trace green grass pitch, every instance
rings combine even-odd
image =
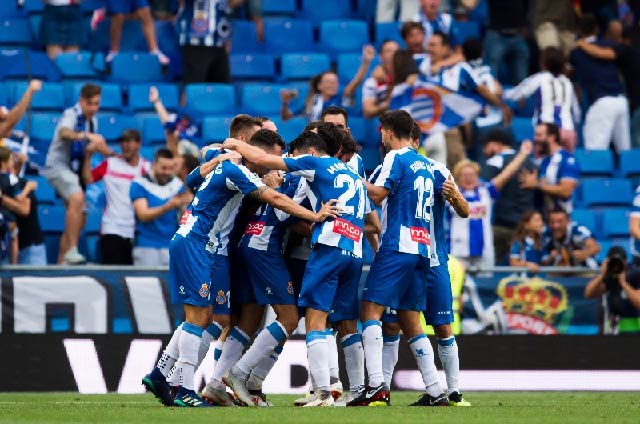
[[[155,401],[152,395],[82,395],[71,393],[0,393],[0,423],[143,423],[147,424],[162,423],[196,424],[201,423],[274,423],[279,424],[328,423],[378,423],[395,424],[418,423],[546,423],[550,422],[567,423],[603,422],[614,423],[640,423],[640,393],[618,392],[614,393],[592,392],[499,392],[465,393],[465,398],[473,404],[470,408],[425,408],[405,406],[417,398],[418,392],[393,392],[391,407],[327,408],[306,409],[289,406],[296,396],[269,396],[276,406],[272,408],[212,408],[204,409],[166,408]]]

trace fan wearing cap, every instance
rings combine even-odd
[[[137,130],[128,129],[123,131],[119,139],[121,154],[107,158],[96,167],[91,170],[91,158],[94,152],[90,144],[86,149],[86,156],[83,166],[83,178],[86,184],[103,181],[106,195],[106,206],[102,217],[100,245],[102,264],[133,265],[132,251],[135,226],[134,209],[129,196],[131,183],[136,178],[146,175],[151,167],[150,163],[140,156],[141,136]]]

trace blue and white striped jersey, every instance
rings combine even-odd
[[[571,81],[564,75],[555,76],[547,71],[541,71],[527,78],[515,87],[505,91],[504,98],[516,101],[534,96],[535,102],[532,120],[534,126],[543,123],[554,123],[560,128],[566,130],[574,130],[576,122],[580,121],[580,108]]]
[[[492,206],[494,201],[500,195],[493,183],[485,183],[472,190],[463,190],[462,194],[469,204],[469,219],[460,217],[451,210],[450,236],[451,250],[452,255],[459,258],[480,257],[493,257],[493,235],[491,225]]]
[[[339,248],[350,252],[357,257],[362,257],[362,243],[365,214],[369,212],[365,185],[359,176],[352,171],[348,165],[335,158],[327,156],[317,157],[306,155],[302,155],[295,158],[287,158],[283,159],[290,173],[301,176],[307,180],[309,185],[308,196],[314,211],[318,211],[322,205],[332,199],[336,199],[343,212],[340,217],[317,224],[313,227],[312,240],[312,245],[318,243]]]
[[[188,45],[193,46],[224,47],[226,42],[231,38],[231,23],[228,18],[227,14],[228,0],[185,0],[178,12],[176,20],[176,32],[178,35],[178,41],[181,46]]]
[[[432,199],[430,228],[431,240],[431,247],[430,266],[435,267],[448,261],[449,251],[445,223],[445,217],[447,213],[447,202],[442,192],[442,187],[451,174],[447,167],[443,163],[427,158],[427,160],[430,164],[430,171],[434,178],[435,183],[434,186],[435,194]]]
[[[228,255],[229,235],[231,231],[243,197],[264,185],[258,177],[242,165],[236,165],[228,161],[224,161],[211,171],[199,187],[191,204],[182,216],[179,229],[173,237],[182,236],[203,244],[203,248],[213,254]]]
[[[239,245],[240,248],[249,248],[264,251],[268,251],[281,254],[283,250],[284,238],[288,224],[292,223],[295,219],[285,212],[277,209],[266,203],[260,206],[247,225]],[[276,190],[293,199],[298,204],[302,203],[307,196],[306,189],[306,184],[301,183],[302,177],[287,174],[282,185]]]
[[[511,245],[510,258],[518,259],[536,264],[540,264],[549,258],[549,252],[544,247],[543,243],[541,241],[540,246],[536,245],[535,240],[528,236],[521,241],[516,241]]]
[[[366,178],[366,174],[362,157],[358,154],[354,153],[350,160],[346,163],[351,169],[352,171],[362,178]]]
[[[578,180],[579,176],[579,167],[575,158],[572,154],[563,149],[561,149],[551,155],[546,157],[541,161],[539,175],[546,183],[557,185],[564,179]],[[554,207],[560,207],[571,214],[573,208],[572,195],[564,200],[553,196]]]
[[[431,80],[454,92],[473,93],[477,92],[477,87],[482,84],[477,77],[476,73],[470,65],[466,62],[459,62],[454,65],[442,68],[437,74],[431,77]]]
[[[640,218],[640,185],[636,189],[630,214],[630,218]],[[631,253],[633,256],[640,257],[640,240],[632,237],[631,238]]]
[[[382,230],[380,248],[389,248],[402,253],[418,254],[424,257],[430,257],[430,247],[431,209],[435,188],[435,183],[428,160],[409,147],[390,151],[385,158],[376,179],[373,184],[390,190],[383,208]]]

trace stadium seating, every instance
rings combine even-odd
[[[294,53],[307,52],[315,50],[314,46],[313,31],[312,25],[309,21],[301,20],[278,20],[276,21],[269,21],[265,22],[265,48],[268,53],[279,55],[285,53]]]
[[[163,125],[158,118],[159,117],[147,117],[143,120],[142,131],[142,136],[143,144],[164,144],[166,141],[165,130]]]
[[[132,116],[127,115],[101,114],[98,117],[98,125],[99,133],[109,142],[115,142],[125,129],[137,129],[138,127],[136,119]]]
[[[0,80],[19,80],[23,81],[28,79],[37,78],[46,81],[54,82],[61,80],[62,74],[45,53],[38,51],[32,51],[17,49],[4,49],[0,51]]]
[[[264,51],[264,43],[258,42],[258,39],[254,22],[234,20],[231,25],[233,29],[231,43],[234,53],[260,53]]]
[[[330,63],[329,56],[321,53],[313,53],[311,54],[286,54],[282,55],[282,77],[287,80],[298,80],[302,79],[307,80],[320,73],[330,69]]]
[[[606,258],[607,253],[609,249],[613,246],[612,242],[608,240],[598,240],[599,246],[600,244],[600,249],[599,253],[595,257],[598,263],[602,263]]]
[[[43,140],[48,143],[52,138],[60,117],[60,113],[35,113],[30,116],[30,136],[32,140]]]
[[[320,26],[320,42],[321,48],[334,56],[340,53],[351,52],[360,52],[363,45],[369,43],[368,27],[366,23],[361,21],[343,20],[337,20],[335,21],[323,21]]]
[[[241,98],[242,110],[254,115],[265,115],[270,116],[275,115],[279,115],[281,107],[280,91],[283,87],[280,85],[251,83],[253,84],[244,84],[241,88]]]
[[[343,0],[322,0],[321,5],[320,6],[318,0],[302,0],[301,7],[300,17],[311,20],[316,25],[320,25],[327,20],[342,19],[349,19],[351,16],[351,2]]]
[[[600,227],[597,223],[597,219],[596,215],[593,210],[587,209],[576,209],[572,212],[571,217],[572,221],[584,226],[590,230],[596,237],[600,235]]]
[[[89,79],[96,78],[98,74],[93,64],[93,58],[94,54],[86,51],[75,53],[62,53],[56,56],[55,63],[65,79],[76,79],[85,78]]]
[[[640,176],[640,149],[633,149],[635,150],[625,151],[621,152],[620,157],[620,170],[623,177]]]
[[[228,116],[212,116],[204,118],[202,125],[202,137],[206,145],[207,144],[213,142],[223,142],[229,135],[229,127],[232,117]]]
[[[580,169],[580,176],[613,176],[614,171],[613,156],[611,150],[594,150],[576,149],[574,154]]]
[[[350,117],[348,121],[348,126],[350,130],[351,134],[357,143],[366,138],[366,123],[364,118],[358,117]]]
[[[272,80],[275,74],[275,64],[274,57],[270,54],[232,54],[230,57],[230,65],[232,78],[237,79],[264,80]]]
[[[602,236],[609,238],[614,237],[629,237],[629,215],[630,211],[626,209],[607,209],[603,211],[602,222],[603,223],[602,228],[603,231]]]
[[[295,117],[283,122],[279,119],[273,119],[278,128],[278,132],[286,143],[288,143],[295,139],[303,130],[307,123],[306,118],[302,117]]]
[[[511,128],[514,136],[517,141],[520,142],[526,139],[533,140],[534,133],[534,129],[530,118],[526,118],[514,117],[511,124]]]
[[[39,204],[54,204],[58,202],[55,192],[53,188],[45,178],[41,176],[29,176],[28,179],[37,182],[37,187],[35,193],[37,199]]]
[[[233,86],[228,84],[190,84],[186,86],[185,92],[187,109],[197,114],[227,114],[235,112],[235,96]]]
[[[454,24],[455,28],[455,33],[458,41],[461,45],[465,41],[470,38],[481,38],[481,31],[479,23],[474,21],[458,21]]]
[[[63,85],[56,83],[44,83],[41,90],[33,95],[31,103],[31,109],[41,111],[45,110],[58,112],[64,108],[65,104],[65,94]],[[26,90],[28,86],[28,82],[17,82],[13,84],[13,100],[15,104],[18,101]]]
[[[0,19],[0,46],[5,47],[14,47],[27,46],[31,44],[32,40],[31,32],[28,19],[20,17],[5,18],[7,17]],[[6,0],[1,3],[9,3],[11,2]]]
[[[43,204],[38,206],[38,217],[41,228],[44,234],[45,243],[47,254],[47,261],[49,264],[53,264],[57,263],[60,235],[64,231],[65,221],[65,210],[64,206],[58,205],[53,205]]]
[[[101,86],[101,98],[100,109],[102,112],[113,111],[120,112],[123,104],[121,86],[116,83],[108,83],[94,82]],[[67,94],[67,105],[70,106],[76,103],[80,95],[80,92],[85,82],[75,82],[70,85],[70,89]]]
[[[170,111],[176,110],[179,106],[179,99],[180,95],[178,86],[174,84],[168,83],[150,84],[152,83],[145,83],[141,84],[133,84],[129,86],[128,101],[129,107],[135,112],[155,110],[153,104],[149,102],[149,87],[154,86],[158,89],[160,98],[166,109]]]
[[[592,206],[627,206],[631,203],[632,197],[632,186],[630,180],[612,178],[610,179],[590,179],[582,180],[581,184],[582,204],[587,207]]]
[[[262,0],[262,13],[265,15],[286,15],[293,16],[296,12],[296,0]]]
[[[111,65],[112,69],[111,80],[127,84],[131,83],[154,82],[163,80],[161,66],[156,55],[148,53],[134,52],[121,52],[114,57]]]
[[[382,23],[375,23],[375,35],[374,39],[375,43],[375,47],[379,50],[382,44],[386,40],[394,40],[398,42],[401,46],[404,46],[404,42],[402,39],[400,31],[401,24],[397,22],[386,22]]]

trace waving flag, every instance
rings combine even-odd
[[[482,110],[483,104],[481,99],[465,94],[452,92],[436,84],[422,80],[418,80],[412,85],[404,83],[395,87],[391,96],[390,109],[399,109],[406,110],[416,121],[424,134],[428,134],[442,132],[465,123],[476,117]]]

